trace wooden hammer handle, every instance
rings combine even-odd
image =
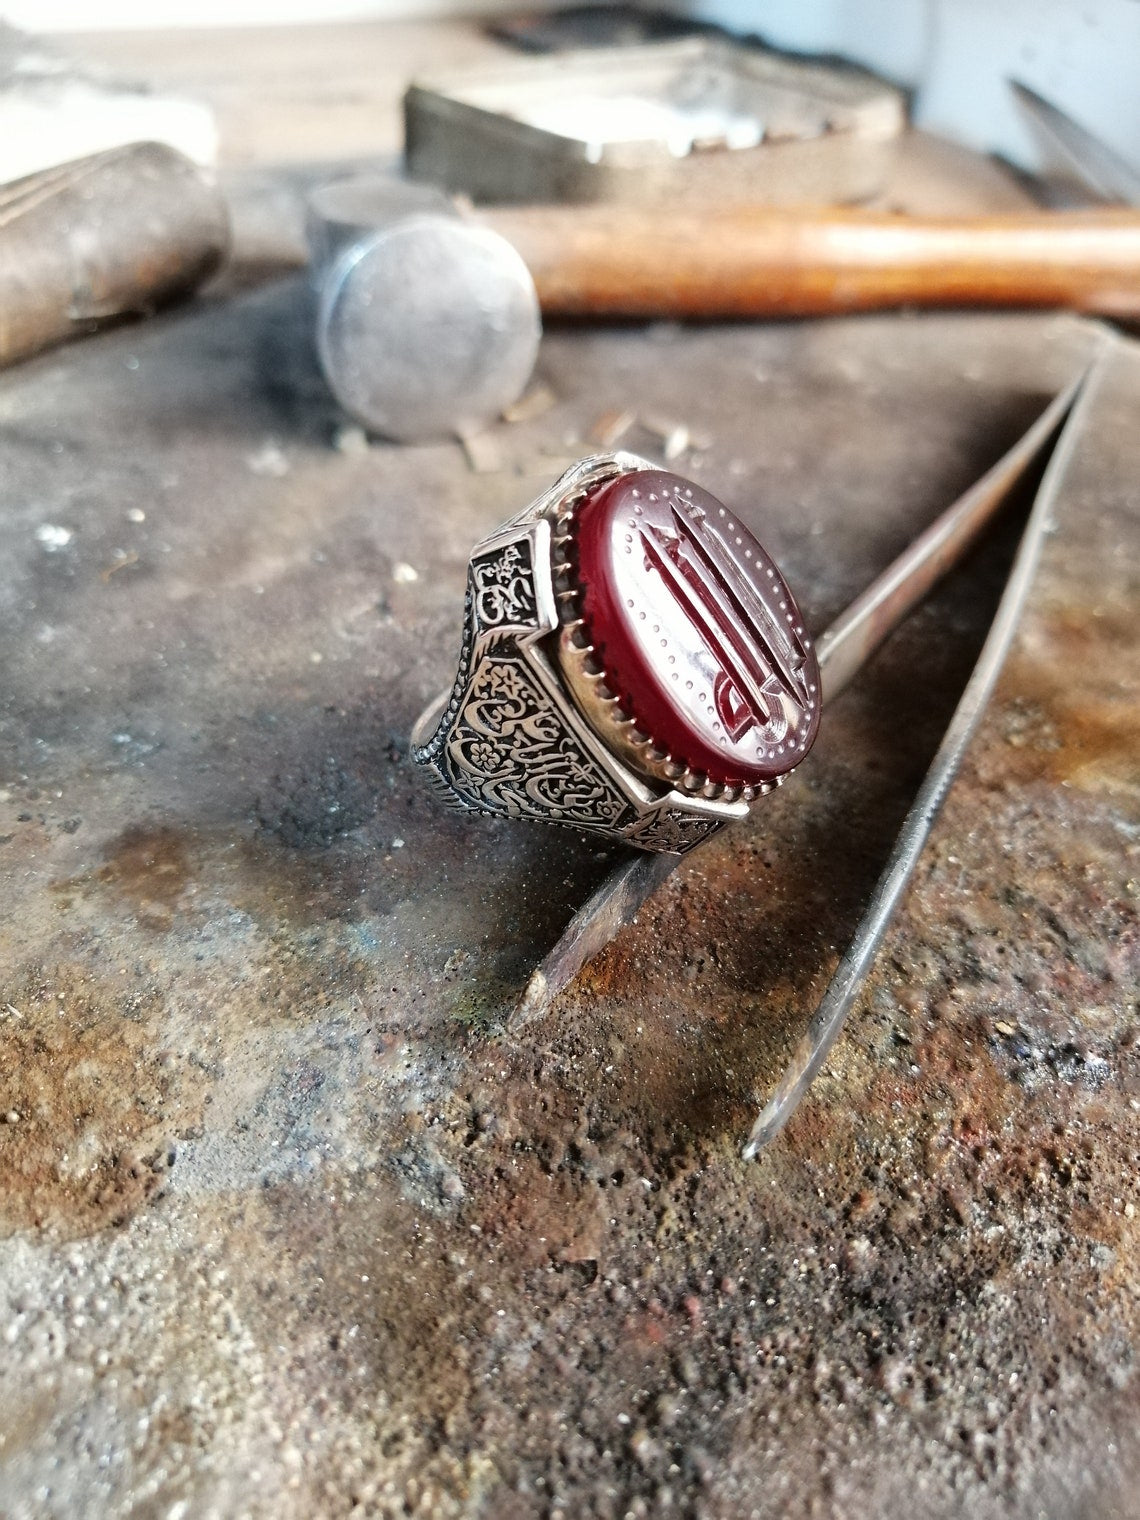
[[[972,218],[930,218],[854,210],[777,210],[750,208],[701,213],[603,207],[526,207],[482,211],[481,218],[515,245],[530,269],[547,315],[682,318],[813,316],[908,305],[1062,307],[1120,317],[1140,316],[1140,212],[1117,208],[1077,212],[1036,212]]]

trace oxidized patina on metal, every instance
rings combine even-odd
[[[778,1142],[748,1166],[736,1149],[846,945],[976,654],[1009,561],[996,540],[910,620],[830,709],[808,768],[688,862],[523,1040],[498,1031],[527,976],[618,857],[596,839],[445,812],[416,782],[404,738],[422,704],[450,678],[469,548],[556,478],[607,408],[681,419],[706,446],[671,464],[722,500],[748,502],[763,479],[769,516],[749,521],[821,628],[1020,433],[1089,351],[1089,329],[1067,318],[938,316],[793,326],[548,334],[540,363],[556,402],[543,416],[495,430],[504,469],[476,475],[455,446],[359,449],[343,436],[307,350],[301,290],[286,285],[49,355],[1,379],[0,777],[0,1492],[12,1516],[164,1513],[575,1516],[856,1514],[1009,1517],[1129,1514],[1140,1479],[1137,1403],[1137,775],[1136,500],[1140,359],[1122,342],[1065,480],[1026,616],[997,694],[833,1060]]]

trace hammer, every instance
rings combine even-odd
[[[317,342],[331,386],[348,410],[378,432],[406,440],[465,431],[491,420],[522,393],[537,354],[539,316],[701,320],[817,316],[908,306],[1068,307],[1118,318],[1140,316],[1140,213],[1122,208],[941,219],[859,210],[738,207],[692,213],[665,207],[540,206],[461,212],[439,192],[390,180],[362,179],[325,187],[312,204],[321,297]]]
[[[0,187],[0,365],[9,364],[122,317],[145,314],[195,290],[221,266],[230,246],[228,210],[212,178],[186,157],[164,144],[143,142],[116,148],[38,172]]]
[[[477,431],[519,397],[533,370],[541,335],[541,318],[533,280],[517,251],[493,230],[462,217],[456,205],[438,190],[390,179],[363,176],[321,186],[309,196],[308,235],[317,294],[317,351],[329,386],[345,410],[374,432],[404,442]]]

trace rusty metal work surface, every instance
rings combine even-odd
[[[566,833],[446,815],[410,770],[405,739],[416,712],[453,670],[467,547],[551,479],[607,408],[678,420],[705,446],[673,462],[743,514],[779,560],[817,628],[1010,442],[1089,348],[1091,330],[1069,319],[937,317],[765,328],[555,333],[543,346],[552,409],[494,433],[503,469],[475,473],[453,446],[398,450],[341,433],[306,354],[299,284],[289,283],[44,358],[0,381],[0,1511],[6,1516],[536,1516],[1135,1516],[1140,1482],[1137,1424],[1137,786],[1136,507],[1140,359],[1123,344],[1074,463],[1016,655],[861,1005],[821,1080],[774,1149],[749,1167],[738,1144],[833,968],[970,666],[1004,569],[995,544],[916,617],[827,716],[811,761],[751,820],[697,853],[545,1021],[512,1042],[496,1021],[613,856]]]

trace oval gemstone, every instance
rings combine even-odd
[[[605,680],[627,717],[675,762],[718,783],[748,786],[773,781],[799,763],[816,737],[821,701],[818,663],[799,610],[778,568],[747,528],[724,505],[695,484],[664,470],[628,472],[597,488],[578,508],[576,532],[579,611]],[[585,714],[602,735],[606,720],[592,703]]]

